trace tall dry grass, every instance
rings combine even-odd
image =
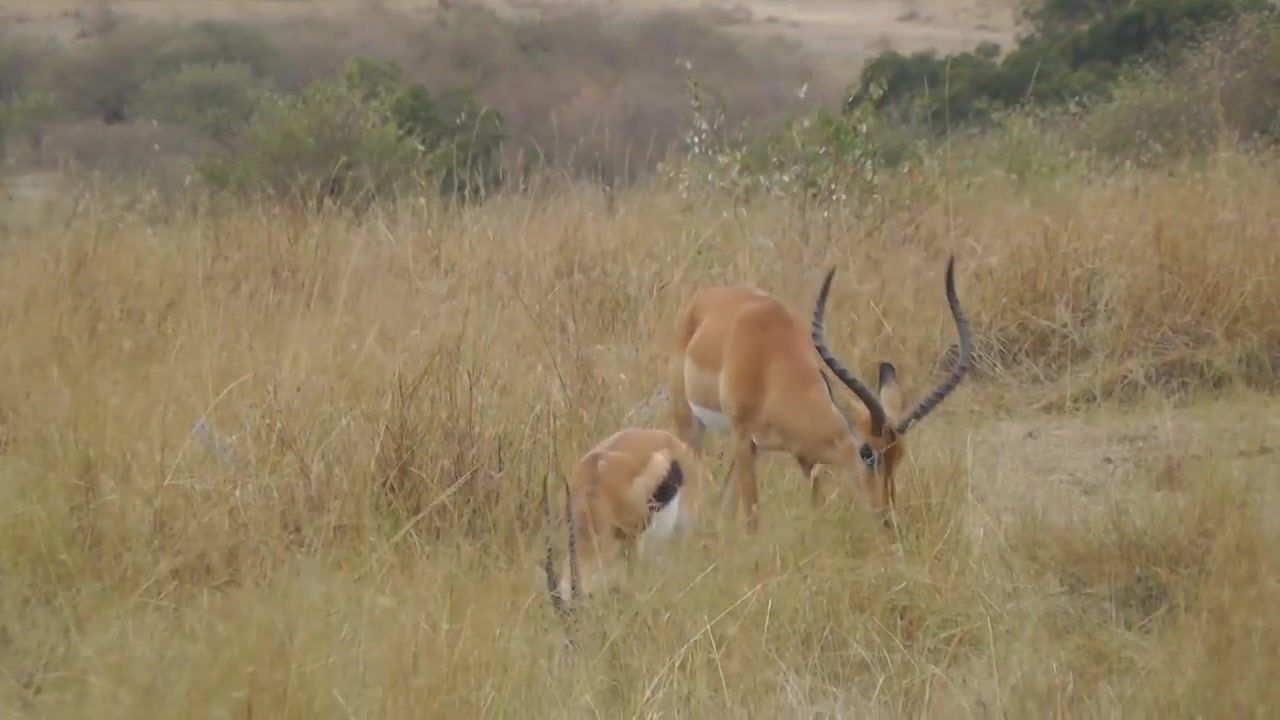
[[[1280,644],[1274,441],[1275,362],[1280,348],[1280,158],[1223,154],[1202,168],[1025,183],[994,176],[967,184],[904,178],[874,213],[708,195],[687,199],[659,182],[607,198],[588,188],[563,187],[460,211],[415,202],[364,217],[210,205],[169,212],[121,204],[107,194],[67,195],[41,220],[0,243],[0,701],[9,716],[643,716],[1267,716],[1280,707],[1274,680]],[[690,549],[637,565],[630,587],[587,608],[571,652],[538,584],[542,481],[560,476],[589,444],[626,423],[667,425],[661,374],[674,311],[700,283],[756,281],[804,311],[826,263],[839,264],[827,331],[838,352],[866,373],[882,357],[897,362],[910,395],[928,387],[954,338],[941,292],[947,254],[959,256],[959,291],[981,341],[975,375],[917,431],[900,483],[901,552],[882,552],[848,488],[824,511],[811,510],[792,463],[772,457],[763,471],[763,534],[725,527],[708,550]],[[1088,401],[1088,412],[1055,419],[1033,409]]]

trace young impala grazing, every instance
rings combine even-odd
[[[554,609],[565,615],[580,595],[590,595],[616,578],[621,557],[643,539],[664,542],[677,532],[686,533],[694,524],[700,500],[699,470],[693,451],[672,433],[657,429],[634,428],[621,431],[601,441],[580,459],[566,482],[565,518],[568,531],[567,553],[561,568],[567,569],[567,578],[556,570],[551,540],[549,536],[543,568]],[[553,525],[550,497],[546,501],[549,526]]]
[[[700,457],[706,429],[729,429],[731,436],[731,458],[723,498],[723,508],[729,515],[745,504],[749,532],[758,529],[756,458],[759,451],[781,451],[793,455],[812,486],[812,499],[816,506],[823,497],[815,467],[826,464],[851,471],[884,529],[893,530],[894,472],[904,452],[904,435],[951,393],[967,372],[972,347],[968,324],[955,292],[953,257],[946,266],[945,293],[960,339],[960,356],[951,374],[904,416],[901,412],[901,399],[894,366],[886,362],[879,364],[879,394],[872,392],[832,354],[825,343],[823,327],[825,308],[835,268],[825,274],[810,327],[779,301],[753,286],[739,285],[701,289],[693,297],[679,319],[676,350],[669,373],[677,435]],[[860,399],[849,418],[838,408],[821,363]]]

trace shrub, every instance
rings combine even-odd
[[[250,27],[237,23],[205,21],[176,29],[150,25],[126,25],[72,49],[52,63],[48,82],[68,111],[81,118],[98,118],[107,123],[122,122],[130,118],[129,110],[148,81],[174,73],[189,65],[245,64],[257,75],[273,51],[265,37]]]
[[[992,99],[999,91],[997,76],[999,69],[989,46],[979,52],[958,54],[939,59],[932,50],[904,56],[894,51],[888,51],[870,61],[862,73],[862,85],[846,102],[847,110],[871,98],[879,109],[897,107],[901,116],[913,124],[932,126],[944,131],[953,122],[959,123],[988,118],[993,104]],[[883,88],[878,97],[870,98],[873,87]]]
[[[372,102],[384,104],[401,133],[427,155],[428,164],[439,177],[439,189],[443,194],[472,198],[497,187],[501,180],[500,154],[504,131],[501,114],[478,104],[469,93],[456,89],[435,96],[421,83],[405,84],[401,67],[392,61],[382,63],[358,57],[350,63],[344,75],[344,82],[358,95]]]
[[[782,132],[770,134],[749,153],[758,161],[748,164],[749,172],[758,176],[764,173],[771,175],[775,186],[790,185],[811,197],[824,200],[845,201],[851,196],[860,196],[873,192],[883,168],[899,165],[914,153],[911,138],[903,129],[880,121],[870,104],[840,114],[822,110],[806,115]]]
[[[1204,37],[1227,20],[1272,7],[1267,0],[1052,0],[1027,14],[1035,29],[1007,56],[997,63],[991,47],[940,57],[932,53],[918,53],[908,58],[890,51],[872,60],[863,70],[852,102],[862,102],[871,86],[882,83],[886,89],[878,104],[882,110],[892,110],[898,117],[941,129],[955,122],[990,120],[993,110],[1011,107],[1028,100],[1040,104],[1054,104],[1081,99],[1106,98],[1126,64],[1136,59],[1175,54],[1175,50]]]
[[[1217,81],[1216,94],[1224,119],[1232,131],[1247,139],[1263,137],[1273,141],[1280,140],[1280,21],[1259,25],[1244,23],[1227,29],[1206,56],[1211,66],[1209,74],[1203,73],[1195,65],[1188,66],[1184,72],[1201,79],[1202,86],[1208,77]]]
[[[433,180],[440,191],[470,199],[495,186],[500,178],[501,116],[479,107],[465,92],[450,92],[435,97],[421,84],[405,85],[399,65],[356,58],[336,77],[312,82],[297,97],[260,90],[245,66],[192,67],[150,87],[155,108],[168,107],[188,96],[205,104],[171,111],[170,119],[216,131],[215,137],[226,138],[230,150],[200,162],[200,173],[212,186],[244,193],[264,193],[313,205],[325,202],[362,205],[380,196]],[[252,116],[245,130],[237,136],[237,122]]]
[[[41,70],[45,67],[57,50],[55,43],[38,40],[28,35],[15,35],[5,34],[0,36],[0,101],[6,100],[18,93],[31,88],[37,79]]]
[[[460,8],[447,12],[438,24],[421,27],[411,53],[399,57],[408,77],[432,88],[465,87],[484,105],[501,109],[503,130],[519,148],[546,162],[610,186],[636,180],[680,143],[687,106],[681,94],[685,81],[683,67],[687,62],[704,82],[725,96],[728,123],[761,129],[781,121],[797,103],[796,90],[809,81],[811,96],[818,95],[818,86],[798,46],[777,38],[739,37],[701,12],[670,10],[639,14],[579,5],[511,18],[499,17],[486,9]]]
[[[340,79],[313,82],[297,97],[270,93],[237,144],[236,152],[208,159],[200,165],[202,176],[216,186],[249,193],[263,193],[313,206],[329,201],[340,203],[366,203],[415,177],[423,153],[403,134],[391,114],[388,103],[380,96],[369,96]]]
[[[1147,164],[1203,152],[1224,141],[1276,140],[1280,133],[1280,28],[1239,25],[1226,30],[1167,74],[1144,69],[1126,76],[1117,83],[1112,99],[1082,119],[1075,141],[1086,148],[1120,160]]]
[[[119,122],[162,114],[139,98],[144,88],[189,66],[246,65],[280,92],[298,93],[311,82],[340,75],[350,57],[367,56],[396,61],[403,70],[400,88],[431,98],[433,132],[452,139],[440,158],[443,187],[466,195],[500,180],[498,148],[510,144],[580,174],[611,183],[637,179],[679,141],[685,108],[680,92],[683,81],[677,60],[688,60],[706,82],[724,91],[731,120],[762,128],[783,119],[796,102],[795,91],[807,82],[810,99],[832,100],[834,89],[815,77],[795,42],[737,35],[705,12],[669,11],[639,14],[580,7],[510,17],[479,6],[462,4],[425,19],[388,7],[361,14],[359,23],[336,22],[334,18],[288,12],[289,19],[252,25],[222,21],[147,23],[123,14],[117,24],[62,47],[0,38],[0,95],[12,95],[5,85],[52,92],[61,119]],[[8,81],[6,52],[20,59]]]
[[[688,155],[685,163],[677,167],[686,199],[700,193],[692,187],[707,178],[713,186],[728,186],[745,197],[758,192],[779,195],[795,194],[820,203],[846,204],[865,210],[873,206],[866,201],[876,196],[885,170],[915,159],[920,138],[908,128],[886,121],[875,112],[875,96],[840,113],[820,109],[799,115],[771,131],[762,134],[748,133],[727,137],[724,110],[709,107],[696,82],[691,82],[694,130],[687,139]]]
[[[500,186],[502,180],[501,149],[505,136],[502,115],[494,109],[483,107],[464,91],[455,90],[442,94],[437,101],[430,101],[424,88],[416,85],[400,97],[394,109],[403,127],[439,127],[425,138],[434,149],[432,165],[440,174],[439,188],[442,193],[467,199],[479,197]],[[428,102],[436,106],[435,118],[426,123],[417,122]]]
[[[183,125],[200,131],[221,144],[228,145],[243,131],[262,102],[267,88],[247,64],[241,63],[188,64],[173,73],[148,81],[131,107],[131,114],[142,118]]]
[[[226,63],[247,65],[255,76],[262,76],[278,52],[266,33],[257,27],[242,22],[211,20],[200,20],[182,28],[160,47],[157,62],[160,70],[174,69],[189,64],[213,64]]]
[[[147,28],[121,28],[102,37],[85,43],[56,58],[50,67],[48,83],[55,93],[62,108],[80,119],[95,118],[107,123],[124,122],[127,118],[127,107],[152,72],[152,63],[163,38],[157,33]]]
[[[22,140],[30,151],[38,151],[51,124],[57,115],[57,105],[55,97],[52,93],[42,90],[30,90],[14,95],[0,107],[0,130],[6,140]]]

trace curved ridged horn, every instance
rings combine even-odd
[[[872,436],[881,436],[885,424],[886,414],[876,395],[868,388],[833,355],[827,346],[824,337],[824,322],[825,308],[835,270],[834,265],[827,273],[820,290],[813,316],[811,327],[812,342],[823,361],[837,378],[853,392],[864,403],[870,414]]]
[[[926,416],[957,387],[968,370],[972,348],[972,341],[967,319],[961,307],[955,290],[954,271],[954,255],[948,259],[945,283],[946,296],[960,339],[960,353],[955,367],[949,376],[897,423],[895,428],[898,434],[905,434],[912,425]]]

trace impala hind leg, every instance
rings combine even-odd
[[[731,453],[727,468],[720,484],[721,490],[721,511],[723,516],[732,517],[736,509],[737,489],[734,483],[734,477],[733,472],[736,465],[735,458]]]
[[[732,484],[728,486],[736,497],[737,503],[745,509],[748,533],[755,533],[758,529],[758,497],[756,471],[757,447],[749,434],[735,429],[732,438],[732,450],[731,471]]]
[[[668,371],[668,385],[672,416],[676,436],[688,446],[700,457],[706,428],[703,422],[696,417],[687,397],[684,370],[684,360],[682,355],[677,355],[670,360]]]
[[[682,400],[677,403],[673,414],[676,436],[694,451],[700,459],[703,453],[703,445],[706,432],[706,425],[694,415],[688,404]]]

